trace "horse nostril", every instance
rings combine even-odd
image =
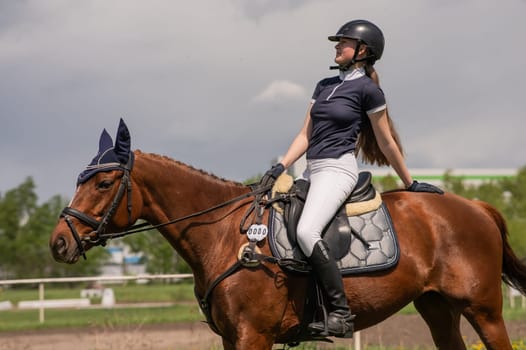
[[[67,243],[64,237],[58,237],[54,244],[53,250],[57,253],[62,255],[67,249]]]

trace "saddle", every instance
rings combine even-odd
[[[326,241],[343,274],[355,273],[388,268],[395,265],[398,261],[399,255],[398,245],[390,217],[380,195],[371,183],[372,176],[370,172],[361,172],[354,190],[322,233],[322,239]],[[302,179],[295,181],[288,175],[282,175],[274,185],[270,199],[273,203],[269,220],[269,245],[274,256],[278,258],[306,261],[305,257],[297,245],[297,233],[296,229],[309,188],[309,182]],[[310,268],[307,263],[303,266],[293,264],[285,268],[297,272],[309,272]]]

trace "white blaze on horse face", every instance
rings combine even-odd
[[[74,194],[68,205],[68,207],[72,207],[71,206],[74,200],[80,189],[80,185],[81,186],[83,185],[82,184],[78,185]]]

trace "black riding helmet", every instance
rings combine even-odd
[[[357,59],[358,50],[356,50],[355,56],[347,67],[344,67],[347,69],[355,63],[359,61],[363,61],[365,60],[372,65],[376,62],[375,61],[380,59],[383,53],[385,42],[383,34],[379,27],[372,23],[366,20],[355,20],[348,22],[341,27],[336,34],[328,37],[329,41],[338,41],[342,38],[348,38],[357,40],[359,45],[361,43],[367,45],[368,55],[362,59]]]

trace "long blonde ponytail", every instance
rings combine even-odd
[[[366,118],[366,121],[361,130],[357,143],[356,154],[361,157],[363,162],[367,164],[375,164],[379,166],[386,166],[390,165],[384,154],[382,152],[379,147],[371,124],[369,118]],[[387,109],[386,111],[389,127],[394,140],[403,155],[403,150],[400,139],[393,122],[389,115],[389,111]],[[367,76],[368,76],[379,85],[379,78],[378,74],[372,65],[366,64],[365,68]]]

